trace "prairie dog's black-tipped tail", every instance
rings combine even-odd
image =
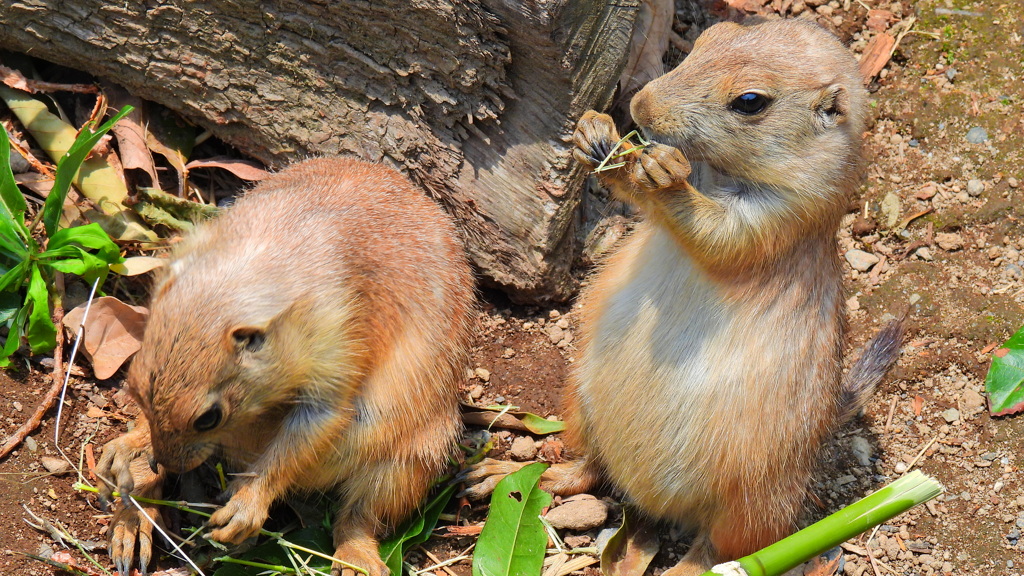
[[[861,356],[853,365],[843,381],[841,412],[841,423],[849,420],[865,407],[874,390],[897,360],[904,340],[906,312],[900,317],[891,321],[863,347]]]

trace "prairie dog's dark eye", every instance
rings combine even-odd
[[[220,407],[215,405],[203,413],[193,422],[193,428],[198,432],[203,432],[211,430],[220,424],[222,417],[222,413]]]
[[[763,111],[772,100],[766,95],[759,92],[750,91],[742,94],[734,99],[729,105],[730,109],[738,113],[745,115],[756,115]]]

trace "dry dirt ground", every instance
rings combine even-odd
[[[866,138],[869,163],[863,197],[853,203],[839,235],[843,254],[857,249],[872,254],[859,270],[846,266],[851,350],[856,350],[889,316],[911,307],[911,331],[897,368],[878,390],[862,418],[847,426],[827,449],[808,504],[808,517],[818,517],[896,478],[911,465],[937,477],[945,486],[945,495],[882,526],[870,544],[864,536],[845,545],[843,575],[1024,575],[1024,485],[1020,472],[1024,427],[1022,417],[990,418],[981,395],[991,350],[1024,324],[1024,204],[1024,22],[1022,1],[929,0],[920,2],[786,0],[766,6],[793,14],[815,12],[859,52],[878,31],[867,28],[868,8],[877,9],[894,35],[913,17],[917,20],[901,39],[892,60],[872,86],[874,121]],[[473,356],[464,387],[466,397],[478,403],[509,402],[543,416],[558,415],[561,385],[573,362],[577,311],[570,306],[552,309],[514,307],[497,294],[485,294]],[[108,516],[96,507],[95,500],[73,491],[74,473],[52,475],[42,465],[43,456],[57,457],[52,411],[30,440],[0,463],[0,573],[15,576],[51,573],[51,569],[17,554],[56,551],[62,546],[26,524],[27,511],[63,524],[84,541],[103,541]],[[64,410],[59,446],[77,463],[86,444],[97,448],[126,427],[119,376],[107,381],[73,377]],[[26,362],[0,375],[0,436],[13,432],[37,404],[48,385],[48,365]],[[558,458],[558,439],[532,438],[517,442],[517,458]],[[685,549],[685,537],[670,532],[653,566],[658,573]],[[472,536],[432,540],[427,549],[442,558],[470,546]],[[494,456],[507,457],[518,434],[499,430]],[[677,48],[695,36],[698,28],[679,24]],[[574,545],[589,545],[598,529],[571,535]],[[469,574],[467,562],[451,566],[454,574]],[[418,552],[411,560],[423,567],[431,562]],[[478,508],[466,521],[478,523],[484,515]],[[619,522],[614,505],[605,527]],[[766,418],[797,418],[796,414],[765,414]]]

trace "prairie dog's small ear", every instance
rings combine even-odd
[[[841,84],[832,84],[822,90],[814,104],[814,112],[821,126],[826,129],[843,123],[847,121],[850,108],[850,97],[847,88]]]
[[[235,348],[238,353],[246,352],[251,353],[259,352],[264,347],[266,336],[265,328],[253,326],[243,326],[232,329],[231,335]]]

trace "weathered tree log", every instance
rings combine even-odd
[[[571,159],[568,140],[575,121],[586,109],[607,107],[626,58],[638,0],[264,0],[125,0],[4,0],[0,5],[0,46],[95,74],[175,110],[247,153],[275,166],[304,156],[345,153],[394,163],[437,198],[459,219],[471,256],[487,282],[507,289],[514,298],[524,301],[562,300],[574,290],[569,271],[578,249],[572,231],[584,175]]]

